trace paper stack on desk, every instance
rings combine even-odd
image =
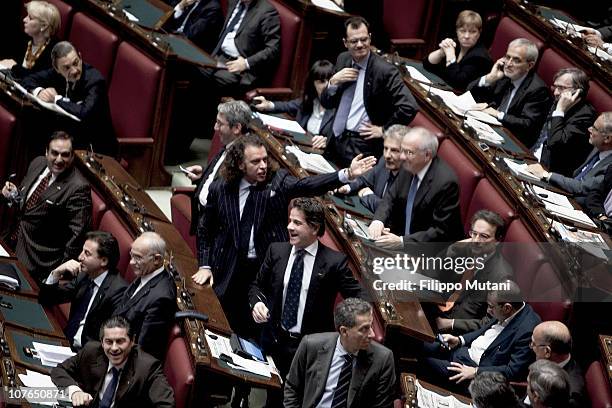
[[[417,391],[417,406],[420,408],[438,408],[442,407],[447,408],[470,408],[471,405],[462,403],[462,402],[452,395],[445,396],[423,387],[417,379],[416,383]]]
[[[46,344],[45,343],[33,342],[34,349],[36,350],[40,358],[43,365],[51,367],[55,367],[58,364],[63,362],[76,354],[68,347]]]
[[[504,143],[504,138],[500,135],[489,125],[473,118],[474,117],[469,116],[465,118],[465,123],[467,124],[475,130],[480,140],[491,143],[496,145],[500,145]]]
[[[341,8],[334,2],[330,0],[312,0],[312,4],[313,4],[318,7],[332,11],[340,12],[344,12],[345,11]]]
[[[25,387],[20,388],[33,388],[39,390],[42,388],[52,390],[57,388],[52,381],[50,376],[26,369],[26,374],[18,374],[19,378]],[[35,401],[31,401],[27,399],[28,392],[24,393],[28,402],[40,405],[54,406],[54,402],[42,402],[38,399]],[[32,395],[36,395],[36,393],[32,393]]]
[[[315,173],[320,174],[332,173],[336,171],[334,168],[322,155],[314,153],[306,153],[302,151],[296,146],[286,146],[286,151],[295,155],[297,158],[301,167],[307,170]]]
[[[297,121],[281,118],[276,116],[259,113],[255,113],[255,116],[262,120],[264,124],[274,129],[282,131],[294,132],[296,133],[305,134],[306,132]]]
[[[574,209],[572,208],[568,208],[551,203],[545,203],[546,209],[549,213],[573,222],[580,223],[594,228],[598,228],[594,223],[583,211]]]
[[[229,366],[234,369],[250,372],[259,375],[269,378],[271,377],[271,373],[277,370],[267,363],[244,358],[234,353],[233,353],[229,338],[225,336],[206,330],[205,332],[207,344],[208,344],[213,358],[219,359],[223,355],[230,357],[232,362],[226,361]]]
[[[518,177],[520,179],[528,181],[540,181],[540,179],[527,170],[527,163],[518,163],[513,160],[506,158],[502,158],[514,176]]]
[[[556,193],[547,189],[534,185],[533,188],[535,192],[545,204],[551,203],[556,205],[570,209],[574,208],[567,197],[562,194]]]

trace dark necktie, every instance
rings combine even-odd
[[[551,124],[552,120],[552,114],[556,108],[556,104],[553,105],[542,128],[540,135],[538,139],[531,149],[531,153],[535,153],[544,142],[547,141],[550,131]],[[540,162],[547,167],[550,165],[542,162],[543,155],[542,154]]]
[[[141,278],[136,278],[130,285],[126,291],[126,295],[125,301],[129,301],[133,296],[135,293],[141,282]]]
[[[345,88],[342,94],[340,102],[334,120],[332,128],[335,136],[340,136],[345,130],[356,88],[357,80],[355,80]],[[353,64],[353,68],[359,69],[358,65]]]
[[[414,175],[412,179],[407,198],[406,208],[406,212],[405,229],[404,235],[408,235],[412,232],[410,231],[411,226],[412,212],[416,195],[418,188],[418,176]]]
[[[94,281],[88,278],[88,282],[85,291],[81,297],[79,302],[75,306],[74,312],[69,320],[65,329],[65,333],[71,344],[73,343],[74,337],[78,330],[80,322],[82,321],[86,314],[88,306],[93,295],[95,285]]]
[[[575,178],[577,180],[583,180],[592,169],[599,160],[599,154],[597,151],[590,159]]]
[[[381,198],[384,197],[386,192],[390,189],[394,182],[397,176],[397,172],[396,174],[394,174],[391,172],[390,171],[386,182],[381,195]]]
[[[511,82],[509,87],[508,87],[507,91],[504,95],[498,109],[499,112],[502,112],[507,113],[508,108],[511,101],[511,95],[515,88],[514,83]]]
[[[115,367],[111,367],[112,377],[105,391],[104,390],[103,396],[98,406],[100,408],[110,408],[115,394],[120,374],[120,370]]]
[[[304,262],[305,250],[301,249],[301,250],[296,251],[288,283],[282,315],[282,326],[287,330],[293,327],[297,324],[297,318],[304,267]]]
[[[238,23],[245,7],[245,3],[239,0],[237,7],[237,11],[220,36],[217,44],[212,54],[215,55],[220,51],[224,40],[227,34],[231,32],[236,24]]]
[[[40,182],[29,198],[26,203],[26,210],[30,210],[40,202],[42,194],[44,193],[47,188],[52,174],[49,172]]]
[[[254,185],[249,188],[249,194],[245,203],[240,220],[240,233],[238,250],[240,255],[247,257],[248,253],[251,233],[254,224],[255,208],[255,197],[257,193]]]
[[[342,357],[346,360],[345,361],[342,367],[336,388],[334,392],[332,401],[331,408],[345,408],[347,405],[348,393],[351,380],[352,376],[353,362],[354,356],[350,354],[347,354]]]

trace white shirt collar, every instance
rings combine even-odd
[[[151,273],[141,277],[141,280],[140,287],[144,286],[147,283],[155,277],[161,273],[165,271],[164,265],[159,268]]]
[[[250,184],[246,179],[242,178],[240,182],[239,189],[240,191],[245,190],[249,188],[255,184]]]
[[[104,280],[108,274],[108,270],[107,270],[103,272],[94,279],[93,280],[97,287],[101,287],[102,284]]]
[[[308,246],[304,248],[303,248],[309,255],[316,256],[316,255],[318,248],[318,240],[315,240],[313,243]],[[295,255],[295,254],[299,249],[294,246],[292,246],[292,248],[291,255]]]
[[[433,160],[433,159],[427,163],[417,174],[418,180],[419,178],[419,183],[422,182],[426,174],[430,167]]]

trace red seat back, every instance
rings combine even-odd
[[[538,269],[532,279],[531,291],[526,295],[526,299],[543,321],[554,320],[565,322],[569,321],[568,320],[571,304],[561,283],[557,274],[550,263],[544,262]]]
[[[0,104],[0,180],[6,180],[7,176],[7,169],[10,164],[11,156],[11,146],[13,142],[14,134],[16,123],[16,117],[3,107]]]
[[[407,7],[405,0],[384,0],[383,11],[383,22],[386,32],[392,40],[399,39],[423,39],[430,19],[432,1],[428,0],[414,0],[410,2],[410,6]]]
[[[50,3],[54,5],[58,8],[60,14],[61,24],[60,28],[56,36],[61,40],[67,39],[70,31],[72,16],[73,7],[61,0],[46,0]]]
[[[588,95],[587,99],[594,107],[599,113],[607,112],[612,111],[612,97],[609,92],[604,89],[599,83],[590,80],[590,86]]]
[[[170,201],[172,223],[186,242],[195,256],[197,253],[195,236],[190,235],[190,229],[192,216],[191,211],[191,196],[185,193],[174,193]]]
[[[126,42],[122,42],[118,48],[109,89],[109,98],[112,121],[118,140],[129,138],[151,138],[153,133],[155,110],[161,85],[162,75],[162,68],[147,56]]]
[[[99,229],[105,231],[110,232],[118,241],[120,252],[120,258],[117,267],[120,274],[126,281],[131,282],[134,278],[133,272],[128,268],[130,260],[130,254],[131,245],[134,240],[133,236],[122,222],[113,211],[106,211],[102,217],[99,225]]]
[[[91,190],[92,202],[92,230],[97,230],[99,227],[101,219],[103,215],[107,208],[106,204],[101,196],[93,189]]]
[[[435,134],[440,143],[445,137],[443,131],[427,116],[418,111],[412,122],[410,122],[409,126],[417,127],[417,126],[426,128]]]
[[[612,391],[608,382],[605,370],[600,361],[593,361],[586,371],[585,378],[585,383],[587,391],[591,401],[591,408],[608,408],[612,407]]]
[[[512,219],[516,218],[516,214],[509,204],[491,183],[488,179],[484,178],[478,182],[466,213],[464,222],[466,234],[470,227],[469,222],[476,211],[483,209],[487,209],[498,213],[505,221],[507,226]]]
[[[189,352],[185,344],[185,340],[181,337],[176,337],[170,342],[166,356],[163,370],[169,384],[173,388],[175,398],[176,408],[184,408],[190,406],[191,394],[194,381],[194,374],[192,365],[189,356]]]
[[[96,21],[84,14],[80,12],[74,15],[69,38],[70,42],[78,49],[82,56],[84,61],[92,65],[101,72],[108,82],[110,81],[112,68],[116,51],[119,41],[118,36]]]
[[[275,0],[268,0],[274,6],[279,14],[281,28],[280,59],[271,83],[271,87],[289,87],[292,71],[293,63],[297,46],[297,39],[300,28],[301,18],[286,6]]]
[[[555,50],[549,48],[544,51],[541,56],[538,64],[537,71],[538,76],[548,85],[552,85],[554,76],[560,69],[565,68],[573,67],[576,65]]]
[[[508,44],[513,40],[519,38],[524,38],[530,40],[536,44],[537,48],[541,51],[543,47],[543,43],[542,39],[528,31],[516,22],[511,17],[503,17],[497,27],[493,41],[489,51],[491,56],[494,61],[502,57],[506,54]]]

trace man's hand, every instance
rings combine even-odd
[[[356,81],[358,77],[359,70],[354,68],[343,68],[343,69],[334,74],[330,79],[329,84],[335,86],[341,84],[345,82]]]
[[[15,60],[11,59],[2,59],[4,60],[0,60],[0,69],[10,69],[15,65],[17,64]]]
[[[270,111],[274,108],[274,104],[270,101],[269,101],[263,96],[257,96],[253,98],[253,102],[256,109],[260,111]]]
[[[373,156],[363,157],[363,154],[358,154],[360,155],[355,156],[352,161],[350,167],[350,172],[352,176],[352,180],[364,174],[372,168],[376,163],[376,158]]]
[[[563,91],[560,96],[556,106],[556,110],[566,113],[569,109],[575,105],[579,99],[581,94],[581,89],[576,89],[573,93],[569,91]]]
[[[477,371],[477,367],[473,367],[464,365],[456,362],[450,362],[451,366],[447,367],[448,371],[452,371],[458,373],[448,378],[450,381],[454,381],[458,384],[466,380],[470,380],[474,378]]]
[[[452,349],[453,349],[460,345],[461,341],[460,341],[459,337],[448,334],[442,334],[442,336],[443,340],[447,343],[451,350]]]
[[[359,190],[358,195],[359,197],[363,197],[365,196],[374,194],[374,192],[368,187],[366,187]]]
[[[435,321],[437,326],[438,330],[443,331],[448,331],[452,329],[452,327],[453,319],[444,318],[440,317],[437,317]]]
[[[368,228],[368,232],[372,239],[377,240],[381,236],[384,229],[384,224],[379,220],[376,220],[372,221]]]
[[[382,126],[377,126],[370,123],[365,123],[359,130],[360,136],[364,136],[364,140],[368,140],[376,138],[382,138],[383,136],[384,131]]]
[[[587,28],[583,30],[582,29],[583,37],[584,41],[589,45],[595,47],[602,47],[604,43],[600,33],[598,31],[591,28]]]
[[[200,268],[193,276],[192,274],[192,278],[197,284],[201,285],[205,285],[208,282],[211,287],[213,284],[213,276],[211,271],[210,268]]]
[[[269,310],[263,302],[257,302],[254,306],[252,310],[252,316],[255,322],[258,323],[264,323],[268,321],[269,319]]]
[[[75,260],[68,260],[56,268],[51,272],[58,280],[61,279],[62,275],[67,272],[74,277],[75,277],[79,274],[81,270],[81,266],[79,261]]]
[[[198,165],[192,165],[184,168],[193,174],[185,173],[185,174],[191,181],[195,181],[200,180],[203,174],[203,170],[202,166]]]
[[[343,194],[345,195],[350,193],[350,186],[347,184],[344,185],[336,189],[334,192],[339,194]]]
[[[92,396],[89,394],[82,391],[75,391],[72,395],[71,397],[72,405],[76,407],[79,406],[88,406],[93,400]]]
[[[237,59],[229,61],[226,62],[226,66],[229,72],[232,73],[240,74],[241,73],[247,69],[246,61],[242,56],[238,56]]]
[[[388,228],[382,230],[382,235],[375,241],[377,245],[383,248],[394,250],[401,249],[403,245],[403,242],[401,237],[390,232]]]
[[[535,164],[531,164],[527,166],[527,170],[534,175],[539,178],[541,178],[547,173],[544,169],[541,164],[537,163]]]
[[[7,181],[4,186],[2,190],[2,195],[7,199],[11,197],[12,192],[17,190],[17,186],[11,182]]]
[[[503,58],[498,59],[491,69],[490,73],[486,74],[485,81],[487,85],[491,85],[504,77],[504,73],[503,68],[506,62],[505,57],[501,57]]]
[[[496,118],[498,117],[499,111],[492,107],[488,107],[484,109],[483,108],[483,112],[488,114]]]
[[[46,102],[54,103],[55,102],[55,98],[58,94],[56,90],[53,88],[46,88],[41,90],[38,94],[38,98]]]
[[[327,137],[320,135],[314,135],[312,139],[312,147],[316,149],[325,149],[327,144]]]

